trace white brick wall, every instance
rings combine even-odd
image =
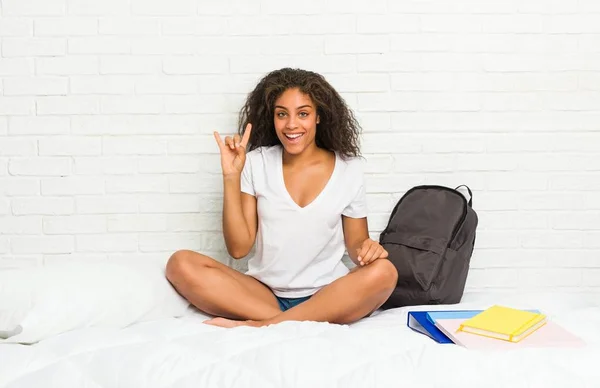
[[[455,1],[435,0],[309,1],[301,4],[269,0],[172,0],[168,2],[132,0],[0,0],[0,267],[38,265],[55,260],[139,257],[164,260],[174,250],[188,247],[227,261],[221,234],[222,187],[218,154],[211,131],[232,132],[243,97],[266,71],[285,66],[303,67],[323,73],[348,101],[364,126],[363,151],[368,160],[367,177],[371,234],[375,239],[387,223],[389,211],[404,192],[416,184],[470,185],[481,222],[467,288],[471,290],[535,290],[556,287],[564,291],[600,291],[600,6],[596,0]]]

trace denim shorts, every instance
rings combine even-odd
[[[290,298],[280,297],[276,295],[275,296],[279,304],[281,311],[285,311],[311,298],[312,295],[304,297],[294,298]]]

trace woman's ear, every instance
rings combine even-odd
[[[320,118],[317,114],[316,123],[317,124],[321,123],[320,122]]]

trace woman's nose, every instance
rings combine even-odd
[[[287,122],[286,125],[287,128],[290,129],[296,128],[297,126],[295,118],[294,118],[290,116],[290,117]]]

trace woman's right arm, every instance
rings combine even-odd
[[[228,252],[233,258],[238,259],[245,257],[250,251],[255,241],[258,222],[257,217],[256,198],[249,194],[241,192],[241,179],[240,175],[223,175],[224,187],[223,220],[223,230],[225,242]]]
[[[239,259],[247,255],[254,244],[257,231],[257,221],[256,197],[241,192],[241,176],[246,160],[246,147],[250,137],[251,127],[249,123],[241,139],[238,134],[233,137],[226,136],[224,143],[217,132],[214,133],[221,155],[221,164],[223,172],[224,191],[223,214],[223,232],[226,246],[229,254],[235,259]]]

